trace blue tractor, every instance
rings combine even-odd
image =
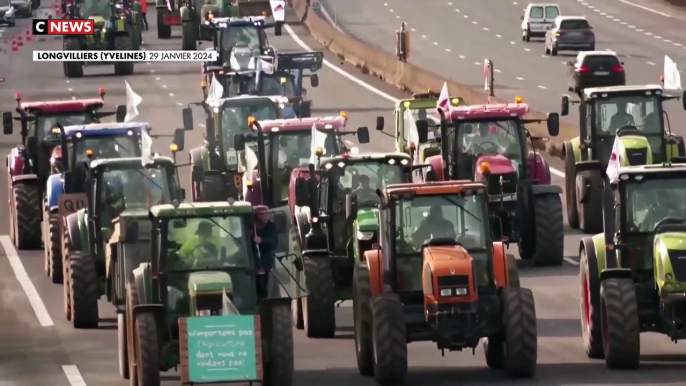
[[[141,157],[141,134],[143,130],[149,132],[150,126],[146,123],[131,123],[99,123],[84,125],[63,126],[59,124],[51,130],[52,140],[56,145],[50,159],[51,174],[48,178],[43,203],[43,242],[45,254],[45,270],[53,283],[59,284],[63,283],[62,238],[61,232],[63,217],[86,206],[86,165],[90,160],[112,158]]]

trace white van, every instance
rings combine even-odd
[[[528,5],[523,16],[521,18],[522,40],[528,42],[531,37],[545,37],[547,27],[551,27],[556,17],[561,15],[559,4],[551,3],[534,3]]]

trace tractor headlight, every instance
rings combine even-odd
[[[673,279],[673,275],[670,273],[666,273],[665,276],[665,280],[670,281]]]
[[[455,288],[454,291],[456,296],[464,296],[468,294],[468,292],[467,288]]]
[[[211,316],[211,311],[209,310],[198,310],[198,316]]]
[[[440,296],[443,297],[448,297],[452,296],[453,292],[452,289],[448,288],[446,289],[441,289],[440,292]]]
[[[441,288],[439,292],[441,297],[461,296],[465,296],[468,295],[468,289],[464,287],[459,287],[457,288]]]
[[[365,232],[357,231],[357,239],[360,240],[367,241],[372,239],[374,235],[374,232]]]

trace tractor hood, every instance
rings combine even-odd
[[[470,256],[462,246],[457,245],[453,246],[430,246],[425,248],[424,254],[430,256],[432,261],[463,260],[471,260]]]
[[[659,287],[668,290],[684,291],[686,281],[686,232],[672,231],[656,234],[654,241],[654,263],[657,267],[658,275],[657,279]],[[667,277],[668,274],[672,276],[668,281]]]
[[[512,161],[506,157],[501,155],[483,155],[477,160],[475,170],[475,181],[485,181],[486,177],[481,173],[481,165],[487,163],[490,168],[490,176],[499,176],[517,172],[516,168]]]
[[[94,27],[97,29],[101,29],[105,27],[106,21],[104,17],[97,15],[93,15],[95,16],[90,16],[89,19],[94,21]]]
[[[189,275],[189,293],[191,297],[201,294],[219,294],[226,290],[227,295],[233,291],[232,281],[230,276],[228,273],[219,271],[207,271],[203,272],[194,272]]]
[[[357,230],[361,232],[375,232],[378,230],[379,218],[378,220],[379,212],[377,208],[366,208],[362,209],[358,209],[356,223],[357,221]]]
[[[652,164],[653,162],[652,152],[647,138],[642,136],[624,136],[620,138],[622,156],[620,156],[621,166],[641,165]]]

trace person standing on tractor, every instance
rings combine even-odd
[[[267,286],[268,272],[274,267],[275,261],[275,254],[278,244],[278,232],[274,223],[270,220],[268,208],[260,205],[255,207],[254,211],[255,221],[255,233],[253,239],[259,253],[255,257],[255,265],[258,272],[257,282],[258,288],[258,296],[264,299],[267,295]]]
[[[411,236],[412,244],[417,248],[424,244],[426,241],[437,238],[449,238],[456,239],[455,226],[452,222],[444,218],[441,206],[437,205],[433,205],[426,216],[417,227]]]

